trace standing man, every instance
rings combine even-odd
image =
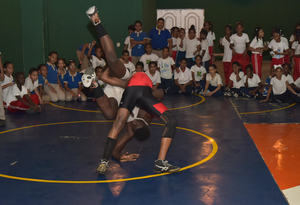
[[[149,38],[151,39],[152,49],[153,47],[153,52],[161,58],[162,56],[162,49],[166,47],[169,47],[170,56],[172,56],[172,37],[170,33],[166,28],[165,30],[165,22],[163,18],[159,18],[157,21],[157,23],[156,27],[152,29],[149,33]]]
[[[131,52],[132,58],[132,62],[134,65],[138,62],[140,58],[145,52],[145,50],[144,45],[148,42],[148,38],[147,33],[142,31],[142,22],[138,20],[138,21],[135,22],[135,30],[130,36],[130,43],[132,48]]]

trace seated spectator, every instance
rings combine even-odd
[[[191,68],[193,82],[194,88],[195,93],[199,93],[204,91],[205,87],[205,76],[207,72],[206,71],[205,67],[202,66],[202,57],[199,55],[198,54],[195,58],[195,66],[194,64]]]
[[[175,65],[175,63],[172,57],[169,56],[169,48],[167,47],[163,49],[162,54],[162,58],[159,58],[158,63],[158,69],[160,70],[161,82],[161,86],[165,93],[167,94],[169,90],[171,90],[174,86],[173,76],[173,72]]]
[[[245,86],[245,93],[248,95],[246,96],[262,98],[263,84],[262,84],[259,76],[253,72],[253,68],[252,65],[248,64],[250,65],[246,66],[246,75],[244,75],[243,79]]]
[[[158,89],[161,83],[161,78],[160,73],[157,69],[157,62],[152,61],[152,62],[149,63],[149,70],[145,72],[149,77],[151,80],[153,84],[152,90],[153,89]]]
[[[223,96],[222,85],[223,85],[221,77],[217,72],[217,68],[215,64],[213,64],[209,66],[209,73],[206,74],[206,83],[204,93],[205,96],[214,96],[218,97],[219,96]]]
[[[50,95],[49,97],[45,91],[45,85],[46,87],[48,83],[47,78],[47,72],[48,74],[47,66],[44,64],[40,64],[38,67],[39,74],[38,76],[39,92],[42,99],[43,103],[48,103],[50,100]]]
[[[28,91],[24,85],[25,81],[25,77],[23,72],[20,72],[16,73],[16,82],[12,87],[12,88],[9,92],[7,98],[7,106],[8,111],[13,112],[26,111],[29,113],[36,113],[41,111],[41,109],[39,105],[38,98],[35,97],[37,96],[31,96],[28,92]]]
[[[123,50],[121,59],[122,59],[123,62],[125,67],[128,69],[131,75],[135,72],[135,67],[133,63],[131,61],[130,63],[129,57],[130,59],[129,52],[130,51],[124,50]]]
[[[106,66],[106,62],[104,58],[104,54],[101,47],[96,47],[95,50],[95,55],[90,55],[88,56],[92,65],[92,66],[94,69],[99,66],[101,67],[105,67]],[[83,73],[85,70],[86,69],[81,69],[81,73]]]
[[[244,73],[242,70],[241,66],[238,62],[234,62],[232,63],[233,71],[229,78],[229,84],[227,88],[227,93],[224,95],[228,96],[232,96],[237,97],[246,95],[245,94],[245,84],[243,79],[244,77]]]
[[[82,101],[86,101],[88,99],[82,91],[82,88],[81,75],[77,70],[75,61],[70,61],[69,64],[68,69],[69,67],[68,71],[64,77],[64,84],[66,91],[66,101],[76,100],[79,99]]]
[[[88,56],[90,52],[90,55],[95,55],[95,50],[94,46],[96,43],[97,42],[93,42],[91,43],[86,43],[82,45],[78,48],[76,52],[77,56],[80,66],[81,70],[85,70],[89,65],[89,58]]]
[[[295,86],[293,76],[291,74],[291,69],[292,71],[291,66],[290,64],[283,64],[282,66],[283,70],[283,74],[287,77],[287,80],[290,85],[293,89],[297,87]]]
[[[176,69],[176,70],[174,73],[174,77],[176,88],[176,92],[178,89],[178,93],[181,93],[186,95],[190,95],[192,92],[192,76],[191,71],[188,67],[187,69],[187,61],[186,59],[182,59],[180,65],[180,67]]]
[[[66,74],[67,70],[65,60],[61,58],[59,58],[57,63],[58,71],[58,79],[59,79],[58,83],[60,87],[60,88],[64,90],[64,83],[63,78],[64,80],[64,75]]]
[[[139,61],[139,62],[136,63],[135,72],[144,72],[144,64],[143,63]]]
[[[7,96],[9,92],[14,84],[13,74],[14,72],[14,67],[13,63],[9,62],[5,62],[3,66],[4,72],[4,80],[2,81],[1,82],[3,100],[5,102],[7,102]]]
[[[297,80],[296,78],[296,81],[294,81],[295,86],[295,90],[296,92],[300,92],[300,76]]]
[[[297,93],[295,91],[289,84],[285,75],[283,75],[283,68],[280,66],[278,66],[275,71],[275,76],[271,79],[270,88],[268,91],[268,93],[267,97],[263,100],[260,102],[267,102],[270,100],[274,102],[281,103],[300,102],[300,95]]]
[[[31,68],[29,71],[29,76],[25,79],[25,83],[24,85],[26,89],[27,89],[29,94],[31,95],[31,99],[35,99],[33,101],[37,103],[38,104],[43,104],[43,101],[38,88],[39,87],[38,78],[38,69],[34,68]]]
[[[4,108],[3,97],[2,85],[0,88],[0,127],[5,126],[5,120],[6,120]],[[0,53],[0,82],[2,82],[3,81],[5,77],[4,75],[4,71],[2,61],[2,57]]]
[[[151,61],[158,61],[159,57],[156,54],[152,53],[152,48],[151,43],[150,45],[149,43],[145,45],[145,49],[146,53],[145,54],[141,56],[140,60],[144,65],[144,70],[145,72],[148,71],[148,66]]]
[[[52,102],[57,102],[58,100],[63,101],[65,100],[65,93],[63,89],[59,86],[58,81],[58,70],[56,66],[57,60],[58,55],[57,52],[50,52],[48,56],[48,61],[46,65],[48,70],[47,79],[48,83],[46,87],[45,85],[45,90],[48,95],[49,95]]]

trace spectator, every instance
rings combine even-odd
[[[186,56],[185,56],[187,61],[187,65],[189,68],[194,65],[194,58],[199,50],[201,49],[200,46],[200,42],[196,37],[196,32],[195,27],[193,24],[189,29],[188,34],[188,38],[186,40]]]
[[[195,93],[199,93],[204,91],[205,87],[205,77],[206,73],[207,73],[205,68],[203,67],[202,62],[202,57],[199,55],[198,54],[195,58],[195,66],[194,64],[191,68],[193,82],[194,88]]]
[[[186,54],[186,43],[185,30],[184,28],[180,28],[179,33],[179,38],[177,40],[177,46],[178,50],[176,58],[176,67],[180,67],[179,66],[181,59],[185,58]]]
[[[135,67],[133,63],[129,61],[130,56],[129,55],[129,51],[125,50],[123,50],[121,59],[122,59],[123,62],[125,66],[129,71],[130,73],[130,77],[135,71]]]
[[[259,76],[259,75],[253,72],[253,69],[252,65],[249,64],[246,68],[246,75],[244,75],[243,79],[245,86],[245,92],[248,97],[255,97],[260,99],[262,98],[263,84],[262,85],[261,80]]]
[[[223,94],[222,89],[222,85],[223,85],[221,77],[217,72],[217,68],[215,64],[213,64],[209,66],[209,72],[210,73],[206,74],[206,83],[204,93],[205,96],[216,96],[214,97],[222,96]]]
[[[144,72],[144,64],[143,63],[139,61],[138,63],[137,61],[135,68],[135,72]]]
[[[232,71],[232,67],[231,63],[232,59],[232,50],[230,47],[230,38],[232,34],[232,29],[231,25],[226,25],[225,28],[225,36],[220,40],[220,44],[224,49],[224,53],[222,61],[223,61],[223,66],[225,78],[225,84],[228,85],[229,83],[229,76],[231,75]]]
[[[177,86],[176,90],[178,90],[178,92],[186,95],[190,95],[192,92],[192,76],[191,71],[188,67],[187,69],[187,61],[186,59],[182,59],[180,65],[180,67],[176,69],[174,76],[175,84]]]
[[[283,64],[282,66],[283,70],[283,74],[286,76],[287,80],[287,81],[292,88],[293,88],[297,87],[295,86],[293,78],[291,74],[290,74],[292,69],[291,68],[290,64]]]
[[[151,61],[149,64],[149,70],[145,72],[151,80],[153,84],[152,90],[153,89],[158,89],[161,83],[161,78],[160,73],[157,69],[157,62],[155,62]]]
[[[30,95],[32,100],[38,104],[43,104],[43,101],[40,93],[38,87],[39,87],[38,78],[38,69],[34,68],[33,68],[29,70],[29,76],[25,79],[25,83],[24,85]]]
[[[173,59],[169,55],[169,48],[167,47],[163,49],[162,54],[162,58],[159,58],[158,63],[158,67],[160,71],[161,81],[161,86],[165,93],[166,93],[167,95],[168,91],[172,90],[173,86],[173,72],[175,63]]]
[[[66,67],[66,63],[64,59],[60,58],[59,57],[57,65],[58,69],[58,80],[59,78],[58,82],[59,86],[63,91],[64,89],[64,83],[63,78],[64,80],[64,75],[65,75],[67,70]]]
[[[169,51],[170,51],[169,55],[172,56],[172,47],[173,49],[172,37],[170,33],[166,28],[165,30],[165,22],[163,18],[159,18],[157,21],[157,23],[156,27],[152,29],[149,33],[149,38],[151,39],[151,43],[153,50],[153,54],[154,52],[157,56],[162,57],[162,49],[166,47],[169,47]]]
[[[205,68],[208,73],[208,68],[210,64],[210,61],[211,57],[209,53],[209,46],[207,38],[207,31],[203,29],[202,29],[200,33],[200,47],[197,48],[200,48],[200,54],[202,58],[202,64]]]
[[[140,59],[141,63],[142,62],[144,66],[144,70],[145,72],[148,71],[148,66],[151,61],[158,61],[159,57],[155,54],[153,52],[152,47],[150,43],[146,44],[145,47],[146,52]]]
[[[5,120],[6,120],[4,108],[3,97],[2,85],[0,88],[0,127],[5,126]],[[4,75],[4,71],[2,61],[2,57],[0,53],[0,82],[2,82],[3,81],[5,77]]]
[[[300,76],[300,28],[297,30],[296,31],[295,36],[295,40],[293,42],[291,47],[293,55],[294,63],[294,71],[293,76],[294,80],[298,79]],[[298,26],[300,27],[300,25]]]
[[[95,47],[95,55],[90,55],[90,51],[91,51],[90,49],[89,54],[88,56],[93,68],[95,69],[95,68],[99,66],[101,67],[105,67],[106,65],[106,61],[105,61],[103,52],[101,47],[100,46],[96,46],[98,47]],[[81,68],[81,73],[82,73],[86,70],[82,70]]]
[[[89,57],[88,59],[89,50],[91,49],[91,55],[95,55],[95,50],[92,44],[93,44],[93,42],[91,43],[86,43],[82,45],[78,48],[76,52],[77,56],[80,66],[81,70],[85,70],[89,65],[89,59],[88,61]]]
[[[259,75],[257,76],[261,77],[262,75],[262,64],[263,56],[262,56],[264,49],[265,51],[264,41],[263,43],[264,32],[262,28],[260,27],[256,27],[255,30],[255,36],[251,42],[250,45],[249,50],[252,52],[251,59],[254,70],[254,73]]]
[[[230,82],[228,88],[227,86],[227,90],[231,88],[231,92],[227,96],[233,95],[235,97],[243,96],[245,93],[245,92],[244,73],[241,68],[241,65],[237,62],[233,62],[232,64],[233,70],[232,74],[230,76]]]
[[[7,97],[9,92],[14,84],[13,74],[14,72],[14,67],[13,63],[9,62],[5,62],[3,67],[4,69],[4,78],[2,82],[1,80],[2,94],[3,100],[6,104],[7,100]]]
[[[48,71],[47,70],[47,66],[44,64],[40,64],[38,68],[39,72],[38,79],[39,88],[39,92],[41,96],[43,103],[48,103],[50,100],[50,98],[45,91],[45,87],[48,83],[47,79],[47,75]]]
[[[178,41],[180,40],[179,37],[179,29],[178,27],[174,27],[171,29],[172,43],[172,57],[175,62],[177,54],[178,48]]]
[[[139,61],[141,56],[145,53],[145,49],[144,46],[148,41],[148,37],[146,33],[142,31],[142,22],[140,21],[136,21],[135,24],[135,30],[130,36],[130,42],[132,49],[132,60],[133,64],[135,64]]]
[[[131,53],[132,49],[130,41],[130,37],[131,35],[135,30],[135,26],[133,25],[129,25],[128,28],[128,35],[125,40],[124,42],[124,46],[123,50],[127,50],[129,53],[130,59],[131,61]]]
[[[203,30],[204,28],[207,32],[207,36],[208,46],[209,54],[211,58],[209,62],[211,64],[213,63],[213,59],[214,43],[215,39],[216,41],[215,33],[213,31],[213,26],[212,22],[208,21],[206,21],[205,23],[204,21]]]

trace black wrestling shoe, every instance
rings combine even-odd
[[[109,166],[109,161],[104,159],[101,159],[100,163],[97,168],[96,171],[100,174],[105,174]]]
[[[170,164],[169,164],[167,160],[156,160],[154,164],[154,172],[161,173],[168,172],[172,173],[173,172],[178,172],[180,169],[181,168]]]

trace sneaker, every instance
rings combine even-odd
[[[168,172],[172,173],[174,172],[178,172],[180,169],[181,168],[170,164],[169,164],[167,160],[156,160],[154,164],[154,171],[159,173]]]
[[[109,161],[104,159],[101,159],[100,163],[97,168],[96,171],[100,174],[105,174],[109,166]]]
[[[238,93],[234,93],[233,95],[236,99],[237,98],[239,97]]]
[[[86,11],[86,15],[87,15],[90,20],[94,14],[95,16],[95,14],[99,12],[98,11],[96,7],[97,6],[93,6],[91,7]],[[92,22],[95,26],[101,23],[101,21],[97,21],[99,22]]]

